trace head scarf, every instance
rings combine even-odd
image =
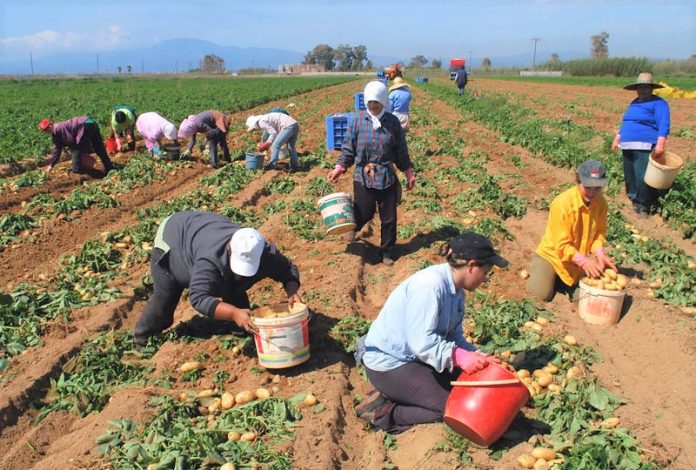
[[[194,120],[196,115],[191,115],[182,121],[179,129],[178,136],[180,138],[190,138],[197,133],[197,127]]]
[[[257,116],[253,115],[248,117],[246,121],[247,131],[251,131],[255,129],[259,129],[258,123],[262,117],[261,115]]]
[[[176,126],[172,123],[168,122],[164,125],[163,129],[163,133],[166,138],[172,141],[177,139],[177,130]]]
[[[365,86],[364,93],[364,99],[365,103],[372,101],[377,101],[383,105],[383,109],[377,116],[373,115],[367,108],[367,112],[371,119],[373,124],[373,128],[377,129],[381,127],[380,119],[383,115],[388,107],[388,94],[386,85],[380,81],[375,80],[370,82]]]

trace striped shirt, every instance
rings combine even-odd
[[[350,123],[341,151],[342,153],[337,163],[348,168],[355,163],[354,180],[366,188],[377,189],[385,189],[396,183],[397,177],[393,168],[393,163],[400,170],[404,172],[413,166],[409,156],[405,135],[398,119],[392,113],[384,112],[380,120],[381,124],[380,128],[374,130],[372,121],[368,113],[363,111],[355,116]]]

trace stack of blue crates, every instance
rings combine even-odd
[[[377,77],[381,78],[385,77],[385,72],[382,70],[378,71],[377,70],[376,75]]]
[[[364,100],[364,94],[363,92],[359,92],[354,95],[354,109],[357,111],[365,110],[366,108]]]
[[[325,120],[326,126],[326,145],[328,150],[340,150],[344,139],[347,133],[349,124],[356,114],[351,113],[335,113],[327,116]]]
[[[428,78],[426,77],[416,77],[416,82],[419,83],[428,83]]]

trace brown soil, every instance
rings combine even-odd
[[[369,388],[349,356],[336,350],[327,337],[328,330],[340,319],[353,314],[374,320],[392,288],[417,269],[422,260],[438,261],[432,238],[420,235],[398,241],[396,265],[387,268],[378,261],[374,247],[379,244],[379,224],[377,220],[363,230],[358,241],[348,249],[340,237],[327,237],[314,243],[301,240],[276,213],[257,228],[296,262],[302,274],[302,292],[315,314],[311,324],[311,360],[288,370],[251,373],[257,362],[253,351],[237,356],[222,348],[218,339],[212,338],[195,343],[166,343],[152,359],[154,378],[203,352],[219,360],[207,362],[203,377],[194,383],[175,380],[172,390],[127,387],[116,392],[104,410],[81,419],[66,412],[55,413],[36,426],[30,423],[36,412],[29,406],[69,357],[99,330],[132,328],[145,305],[130,295],[124,300],[73,314],[68,328],[51,328],[43,346],[14,358],[0,381],[0,468],[80,468],[101,466],[93,441],[107,429],[109,420],[128,418],[145,421],[149,412],[145,405],[155,395],[212,387],[216,369],[231,374],[225,388],[230,391],[278,386],[277,396],[290,397],[299,392],[312,391],[326,409],[316,414],[306,409],[294,442],[286,444],[296,468],[356,468],[381,469],[388,461],[400,468],[455,468],[460,466],[455,453],[437,450],[445,438],[445,425],[440,423],[418,426],[396,437],[396,448],[385,450],[382,434],[368,429],[352,410],[355,397],[364,397]],[[577,316],[575,305],[558,296],[546,307],[555,313],[549,331],[568,332],[600,352],[605,360],[592,368],[599,381],[628,401],[618,412],[623,424],[639,437],[641,445],[659,466],[686,470],[696,463],[696,405],[691,399],[696,382],[694,322],[674,309],[646,296],[643,289],[629,287],[630,309],[617,325],[605,329],[586,324]],[[46,225],[46,234],[34,243],[22,243],[20,248],[0,253],[5,270],[1,282],[16,282],[17,274],[31,276],[54,269],[61,254],[74,252],[85,241],[103,231],[120,229],[135,222],[134,210],[191,191],[207,168],[198,163],[163,182],[120,196],[121,208],[88,211],[74,221]],[[504,187],[530,201],[547,196],[550,188],[572,179],[572,172],[550,166],[523,149],[499,141],[494,134],[414,88],[414,106],[429,109],[435,123],[423,126],[414,119],[412,135],[427,138],[430,152],[436,155],[440,144],[427,131],[434,127],[451,127],[466,141],[465,156],[481,150],[491,157],[486,169],[493,174],[518,174],[522,178],[502,180]],[[497,271],[483,289],[511,299],[524,299],[524,282],[516,273],[526,267],[545,226],[546,213],[530,207],[522,220],[510,219],[505,223],[516,239],[500,242],[500,248],[512,265],[506,270]],[[291,100],[298,105],[292,110],[302,124],[300,151],[315,152],[324,139],[324,115],[349,110],[360,81],[300,95]],[[314,176],[324,177],[326,170],[317,167],[291,176],[300,184],[288,195],[269,194],[263,187],[280,173],[262,173],[235,196],[231,204],[262,214],[261,207],[282,197],[288,199],[304,197],[304,187]],[[471,451],[476,468],[516,468],[515,459],[532,448],[524,440],[495,462],[483,448]],[[559,91],[555,85],[534,85],[540,96],[579,93],[577,100],[592,103],[599,93],[596,87],[572,87]],[[251,299],[264,298],[269,304],[284,299],[276,284],[265,282],[253,288]],[[404,190],[405,202],[399,208],[399,225],[413,224],[434,215],[405,209],[413,196]],[[518,83],[478,80],[473,85],[484,92],[489,88],[523,94]],[[175,314],[175,324],[196,316],[188,302],[181,301]],[[456,218],[448,201],[463,188],[442,188],[444,214]],[[686,125],[691,113],[673,106],[673,126]],[[134,287],[148,266],[136,266],[125,286]],[[660,224],[651,228],[655,235],[679,239],[675,233]],[[439,168],[456,164],[453,155],[433,156]],[[231,149],[241,149],[242,131],[230,134]],[[244,116],[281,103],[277,102],[233,116],[233,122],[243,121]],[[336,189],[351,192],[351,179],[344,175]],[[517,154],[525,166],[518,170],[509,158]],[[617,91],[616,106],[624,106],[625,97]],[[680,244],[693,255],[693,244]],[[434,170],[416,177],[433,178]],[[601,108],[590,108],[603,116]]]

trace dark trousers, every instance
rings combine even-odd
[[[380,247],[382,256],[387,257],[391,257],[396,243],[397,223],[397,209],[399,184],[397,183],[387,188],[380,190],[376,189],[366,188],[356,181],[354,181],[354,213],[356,225],[356,231],[360,230],[364,225],[373,219],[376,210],[378,209],[381,223],[381,240]]]
[[[645,184],[644,179],[648,164],[649,156],[652,151],[646,150],[622,150],[624,174],[626,190],[628,198],[634,203],[647,208],[655,204],[659,195],[659,191]]]
[[[113,165],[108,155],[101,135],[97,124],[93,122],[89,123],[85,123],[82,138],[78,145],[78,148],[72,150],[72,172],[82,172],[80,162],[82,153],[90,153],[95,152],[101,160],[105,170],[108,171],[112,169]]]
[[[210,157],[210,164],[214,166],[218,166],[219,162],[217,154],[217,145],[221,145],[220,146],[223,152],[223,157],[225,161],[230,162],[231,160],[230,153],[226,139],[226,134],[218,130],[212,138],[208,138],[207,141]]]
[[[154,286],[154,290],[150,297],[143,312],[138,320],[134,330],[136,344],[141,347],[146,346],[149,338],[154,335],[165,330],[172,325],[174,313],[184,288],[174,277],[168,268],[167,259],[162,260],[164,253],[160,248],[155,248],[152,253],[151,260],[151,275]],[[231,303],[240,308],[249,308],[249,301],[245,291],[236,291],[233,299],[223,299],[226,303]]]
[[[439,373],[430,366],[420,362],[411,362],[392,370],[383,372],[375,371],[365,367],[368,378],[374,387],[394,404],[389,413],[376,419],[375,425],[380,429],[392,433],[398,433],[404,431],[417,424],[442,421],[446,404],[451,389],[450,380],[456,380],[457,375],[446,371]]]

